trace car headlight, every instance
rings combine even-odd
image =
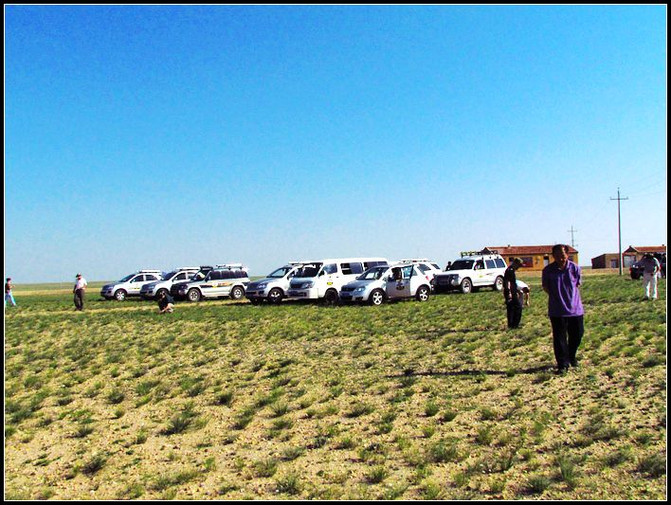
[[[358,287],[353,291],[359,293],[360,293],[364,291],[365,291],[366,287],[364,286],[360,287]]]
[[[262,290],[266,288],[267,287],[267,283],[263,283],[256,285],[256,289],[260,289]]]

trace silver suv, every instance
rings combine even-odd
[[[206,298],[220,298],[229,297],[235,300],[241,299],[245,294],[246,288],[250,281],[248,275],[246,266],[239,264],[230,264],[218,265],[207,274],[204,279],[179,285],[178,296],[184,297],[191,302],[196,302]]]
[[[178,282],[182,282],[192,280],[193,276],[200,270],[200,267],[180,267],[164,275],[163,280],[149,283],[143,285],[140,291],[140,295],[144,300],[158,299],[161,293],[169,294],[172,285]]]
[[[454,261],[445,272],[435,275],[434,291],[439,292],[458,290],[465,294],[470,293],[474,288],[485,287],[491,287],[498,291],[503,290],[503,276],[507,267],[504,258],[498,254],[480,255],[464,255],[459,259]]]
[[[400,299],[414,298],[419,301],[428,301],[431,290],[430,282],[417,263],[398,263],[390,266],[376,266],[368,269],[354,280],[342,286],[339,296],[342,302],[366,302],[372,305],[380,305],[385,301]]]
[[[140,296],[140,291],[145,284],[158,281],[162,279],[162,274],[160,270],[140,270],[138,272],[128,275],[115,283],[107,284],[102,287],[100,292],[101,296],[109,300],[114,299],[121,301],[125,300],[128,296]]]
[[[403,259],[398,261],[401,263],[408,264],[415,263],[426,278],[429,282],[433,290],[435,275],[443,272],[438,264],[428,259]]]
[[[276,304],[286,297],[290,286],[290,281],[302,266],[304,262],[289,262],[288,264],[275,270],[265,278],[251,282],[247,285],[246,296],[252,304],[256,305],[265,300],[272,304]]]

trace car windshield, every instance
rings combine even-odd
[[[268,278],[282,278],[286,275],[291,271],[293,267],[286,266],[284,267],[279,268],[268,275]]]
[[[457,260],[450,266],[448,270],[468,270],[472,269],[474,262],[474,260]]]
[[[119,282],[126,282],[128,281],[136,275],[137,274],[131,274],[122,278]]]
[[[373,267],[365,271],[364,273],[357,277],[357,280],[375,280],[380,279],[388,268],[389,267],[383,266],[379,266],[377,267]]]
[[[313,264],[307,264],[302,266],[296,273],[295,277],[301,278],[310,277],[315,277],[319,271],[323,263],[315,263]]]

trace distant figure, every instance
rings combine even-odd
[[[174,310],[174,299],[168,294],[164,291],[161,291],[158,298],[158,303],[159,313],[163,314],[164,313],[172,313]]]
[[[451,260],[450,262],[449,260],[445,268],[445,271],[448,271],[450,268],[452,264]]]
[[[523,306],[523,299],[518,292],[516,276],[516,270],[522,266],[522,260],[515,257],[509,267],[505,270],[503,278],[503,290],[506,306],[508,328],[513,329],[518,328],[521,321]]]
[[[402,272],[400,268],[394,268],[392,269],[393,275],[393,279],[396,281],[401,281],[403,277],[402,274]]]
[[[12,292],[13,285],[9,276],[7,279],[6,277],[5,292],[5,307],[7,307],[7,302],[11,302],[11,306],[16,306],[16,303],[14,298]]]
[[[520,300],[524,306],[529,307],[530,305],[530,289],[528,285],[524,282],[519,280],[516,280],[517,289]]]
[[[76,276],[76,282],[73,289],[75,309],[83,312],[84,307],[85,291],[87,286],[87,282],[79,272]]]
[[[554,353],[558,367],[557,372],[562,375],[567,372],[569,366],[577,367],[576,353],[584,333],[584,313],[579,288],[581,284],[581,270],[579,266],[568,259],[568,246],[561,244],[556,244],[552,249],[552,254],[555,261],[546,266],[542,272],[542,287],[548,295],[548,314],[552,327]]]
[[[643,284],[645,292],[645,298],[655,300],[657,299],[657,282],[658,274],[661,270],[660,263],[657,258],[656,259],[652,253],[646,253],[643,258],[639,261],[639,265],[643,268]]]

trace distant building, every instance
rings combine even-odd
[[[630,245],[622,254],[623,258],[623,267],[628,268],[634,263],[642,258],[645,253],[666,253],[666,246],[662,244],[661,246],[639,246],[635,247]],[[619,268],[619,253],[605,253],[592,259],[591,261],[593,269],[613,268]]]
[[[554,261],[552,254],[553,245],[521,246],[487,246],[481,253],[486,254],[497,253],[504,257],[504,258],[509,265],[514,257],[520,257],[523,263],[522,267],[526,270],[541,270],[550,263]],[[569,259],[578,264],[578,251],[569,245]]]

